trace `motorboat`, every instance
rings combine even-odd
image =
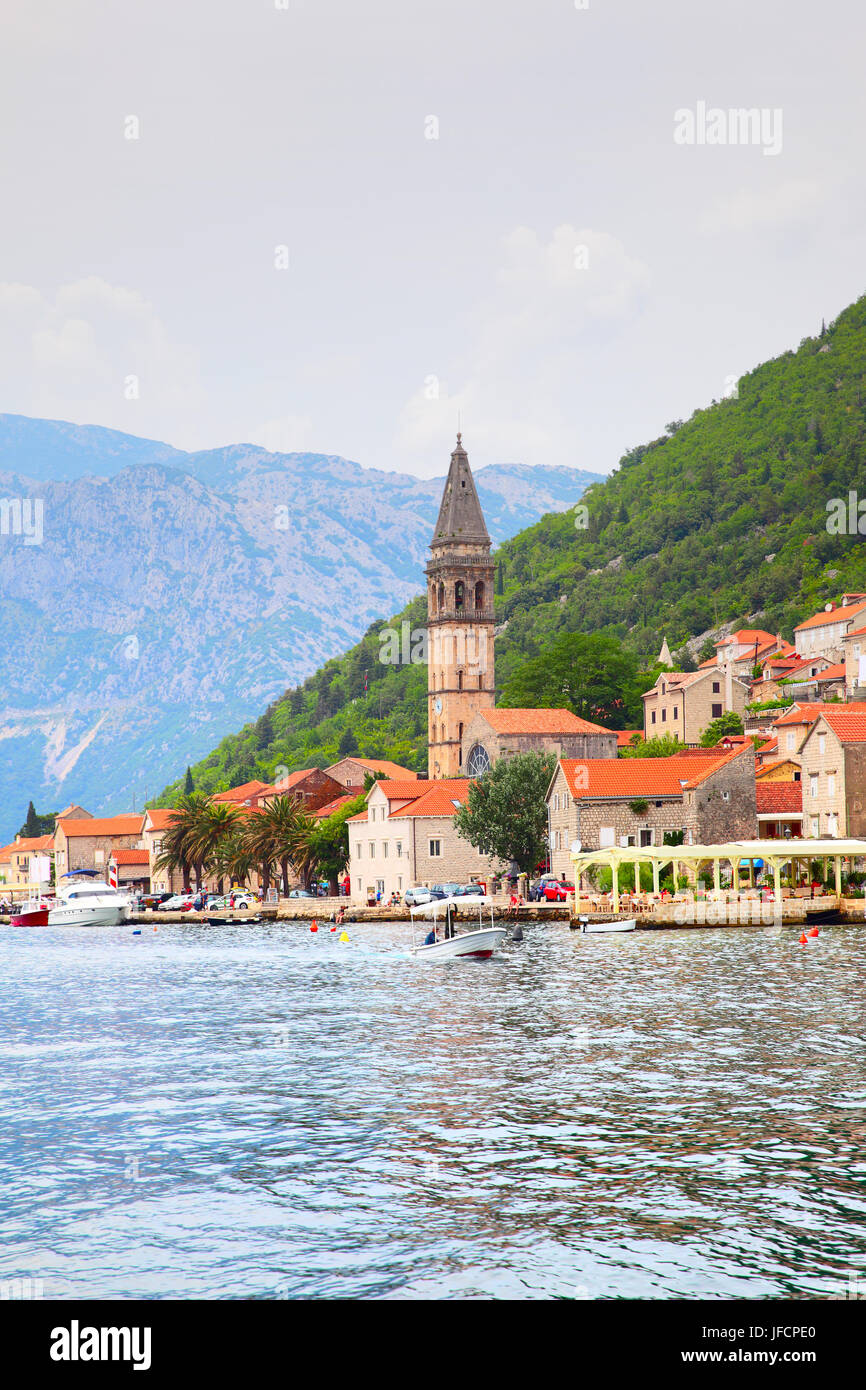
[[[73,871],[61,876],[69,882],[61,883],[56,892],[56,905],[49,910],[48,926],[89,925],[109,926],[127,921],[131,912],[130,898],[126,894],[96,876],[96,871]]]
[[[41,898],[26,901],[17,907],[13,907],[10,914],[10,924],[15,927],[27,927],[44,926],[48,924],[49,916],[49,905],[47,901]]]
[[[580,916],[575,920],[570,921],[570,928],[585,934],[610,933],[615,932],[617,933],[635,931],[637,923],[636,919],[618,919],[591,921],[585,916]]]
[[[480,894],[476,896],[465,895],[444,897],[410,909],[413,926],[413,953],[417,958],[427,960],[443,960],[459,958],[488,959],[506,937],[506,928],[494,926],[492,897]],[[467,930],[458,930],[454,920],[458,912],[474,911],[478,907],[478,927],[473,926]],[[433,919],[431,931],[423,942],[418,943],[415,938],[414,925],[417,918]],[[483,920],[489,907],[489,925]]]

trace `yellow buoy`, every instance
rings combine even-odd
[[[349,943],[349,937],[345,931],[339,936],[338,941],[343,942]]]

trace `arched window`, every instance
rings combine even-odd
[[[490,768],[490,759],[486,749],[480,744],[475,744],[469,754],[467,761],[467,772],[470,777],[482,776]]]
[[[477,678],[478,688],[479,690],[483,689],[483,676],[480,672]]]
[[[458,581],[455,585],[455,607],[458,611],[463,609],[464,605],[464,598],[465,590],[463,581]]]
[[[430,606],[431,614],[435,614],[437,611],[437,589],[435,584],[431,586],[430,593]]]
[[[445,604],[445,587],[443,582],[440,582],[438,588],[438,611],[441,612]]]
[[[474,599],[474,605],[476,610],[482,610],[484,606],[485,588],[483,581],[478,581],[475,586]]]

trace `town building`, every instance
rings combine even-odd
[[[280,796],[290,796],[298,798],[307,812],[311,812],[341,796],[345,789],[341,783],[320,768],[297,770],[280,779],[276,783],[267,785],[252,796],[249,802],[243,803],[255,809],[261,809]]]
[[[715,748],[663,758],[635,758],[611,760],[559,760],[547,794],[551,849],[551,871],[559,877],[571,875],[571,845],[578,841],[584,850],[634,846],[645,847],[664,845],[666,834],[680,837],[685,844],[708,843],[754,838],[757,830],[754,756],[751,747],[720,753]]]
[[[758,830],[758,838],[789,839],[801,838],[803,815],[803,791],[801,782],[774,780],[759,778],[756,783],[756,803]]]
[[[101,876],[106,876],[110,855],[118,849],[140,849],[143,813],[131,813],[107,818],[61,818],[57,822],[53,838],[53,849],[55,865],[55,881],[59,883],[61,876],[65,873],[80,869],[94,870]]]
[[[460,774],[463,732],[478,711],[494,706],[494,567],[490,553],[491,545],[465,449],[458,432],[430,549],[432,556],[426,567],[428,608],[428,774],[430,778],[454,778]]]
[[[350,894],[354,901],[364,902],[378,894],[386,901],[394,892],[402,898],[409,887],[447,881],[465,883],[483,880],[487,885],[504,866],[478,851],[456,832],[454,814],[467,798],[470,778],[394,782],[378,781],[369,791],[365,810],[349,819],[349,868]]]
[[[866,594],[843,594],[840,607],[828,602],[824,610],[812,616],[796,626],[794,631],[796,650],[805,658],[820,654],[833,663],[845,660],[844,639],[854,626],[862,627],[866,618]]]
[[[838,705],[834,708],[824,707],[805,733],[799,752],[802,775],[804,836],[811,838],[852,838],[866,835],[866,708]]]
[[[698,745],[702,733],[713,720],[732,710],[742,716],[750,695],[749,683],[733,675],[730,666],[724,671],[712,664],[692,673],[662,672],[652,688],[643,694],[644,712],[644,739],[669,735],[688,746]]]
[[[395,780],[410,780],[418,776],[415,772],[389,760],[363,758],[350,754],[325,769],[325,773],[341,785],[347,793],[359,794],[364,789],[365,781],[368,776],[379,777]]]
[[[530,709],[491,707],[478,712],[463,732],[459,764],[469,776],[480,776],[502,757],[525,752],[552,754],[558,758],[616,758],[618,749],[617,734],[598,725],[580,718],[565,708]]]
[[[43,884],[47,886],[49,881],[53,847],[53,833],[37,837],[27,837],[18,835],[14,841],[0,850],[0,883],[9,888],[21,888]]]
[[[866,696],[866,626],[856,625],[843,638],[846,698],[855,702]]]

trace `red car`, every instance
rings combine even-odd
[[[543,889],[544,898],[549,902],[562,902],[566,901],[567,895],[574,893],[574,884],[558,882],[552,880],[544,884]]]

